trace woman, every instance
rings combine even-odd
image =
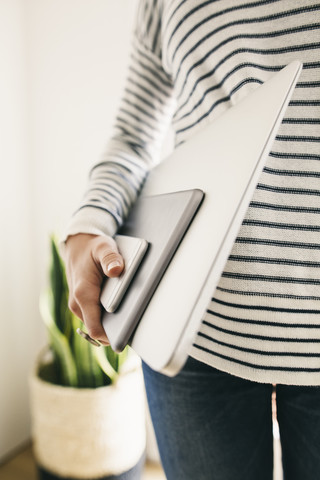
[[[154,372],[144,364],[146,389],[163,465],[168,479],[194,480],[271,479],[273,466],[271,398],[272,384],[277,384],[277,405],[285,478],[291,480],[320,478],[320,320],[319,268],[320,264],[319,217],[320,209],[319,117],[320,113],[320,4],[306,0],[208,0],[141,0],[138,11],[129,76],[115,126],[115,131],[102,160],[91,170],[89,188],[67,231],[66,257],[70,295],[70,307],[85,323],[91,337],[109,344],[100,322],[100,288],[104,275],[118,276],[123,268],[123,261],[112,238],[139,192],[148,171],[158,160],[161,144],[171,121],[175,134],[175,144],[179,145],[291,61],[297,59],[303,61],[303,71],[218,286],[209,305],[185,367],[177,377],[169,378]]]

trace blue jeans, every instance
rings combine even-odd
[[[148,400],[157,439],[161,459],[167,480],[271,480],[273,475],[273,446],[271,398],[273,385],[252,382],[225,373],[190,358],[183,369],[176,377],[171,378],[155,372],[144,363],[143,367]],[[285,480],[313,480],[320,479],[320,387],[302,387],[277,385],[277,412],[281,438],[284,474]]]

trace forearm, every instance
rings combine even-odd
[[[123,96],[115,123],[114,134],[110,140],[103,155],[91,170],[87,190],[67,229],[67,235],[83,232],[88,233],[113,235],[123,222],[142,187],[149,170],[158,162],[163,140],[171,120],[174,103],[172,95],[172,87],[166,75],[162,69],[160,60],[157,58],[142,45],[138,44],[135,47]]]

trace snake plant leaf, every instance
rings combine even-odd
[[[127,358],[128,354],[128,351],[129,347],[127,347],[120,353],[114,352],[111,347],[107,347],[106,349],[105,347],[105,352],[107,359],[114,369],[118,372],[121,370],[121,367]]]
[[[94,353],[96,360],[104,372],[110,379],[113,384],[117,379],[119,375],[118,373],[112,366],[108,360],[105,352],[105,348],[101,348],[93,347],[95,348]]]
[[[78,378],[76,366],[70,346],[67,338],[60,330],[57,326],[51,312],[50,306],[53,304],[53,294],[51,290],[46,291],[40,297],[40,312],[48,330],[50,345],[52,349],[60,367],[60,383],[63,385],[77,387],[78,385]]]
[[[118,355],[118,371],[122,371],[121,370],[122,365],[126,362],[127,359],[129,354],[130,348],[129,346],[126,346],[124,350],[120,353]]]
[[[110,348],[112,347],[106,347],[104,350],[107,359],[115,371],[119,372],[119,355]]]
[[[72,326],[71,319],[71,313],[68,307],[68,298],[69,294],[65,272],[64,264],[59,254],[57,243],[53,235],[51,238],[51,259],[50,280],[50,284],[53,296],[53,315],[56,324],[60,331],[70,340]]]
[[[97,347],[95,347],[81,337],[76,333],[74,333],[72,339],[72,347],[79,380],[79,387],[94,388],[111,383],[111,379],[104,373],[96,359],[94,351]],[[85,329],[81,321],[74,315],[72,317],[73,332],[76,332],[77,328]]]

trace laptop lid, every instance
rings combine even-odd
[[[118,246],[125,261],[125,273],[130,254],[123,239],[135,237],[145,239],[149,246],[141,262],[117,309],[112,313],[104,312],[102,319],[102,324],[114,351],[122,351],[126,345],[130,343],[131,337],[163,275],[194,217],[203,199],[204,193],[196,189],[149,196],[143,196],[138,199],[131,211],[129,216],[119,232],[121,241]],[[121,278],[107,279],[100,298],[101,303],[107,311],[108,295],[108,289],[110,282],[122,282]]]
[[[168,375],[177,374],[187,359],[189,349],[199,329],[203,315],[217,285],[257,183],[278,128],[280,124],[302,67],[297,61],[290,64],[236,105],[223,114],[214,122],[177,149],[171,155],[152,170],[145,184],[142,195],[157,195],[179,191],[199,189],[206,194],[203,203],[173,257],[146,308],[132,338],[132,347],[150,367]]]

